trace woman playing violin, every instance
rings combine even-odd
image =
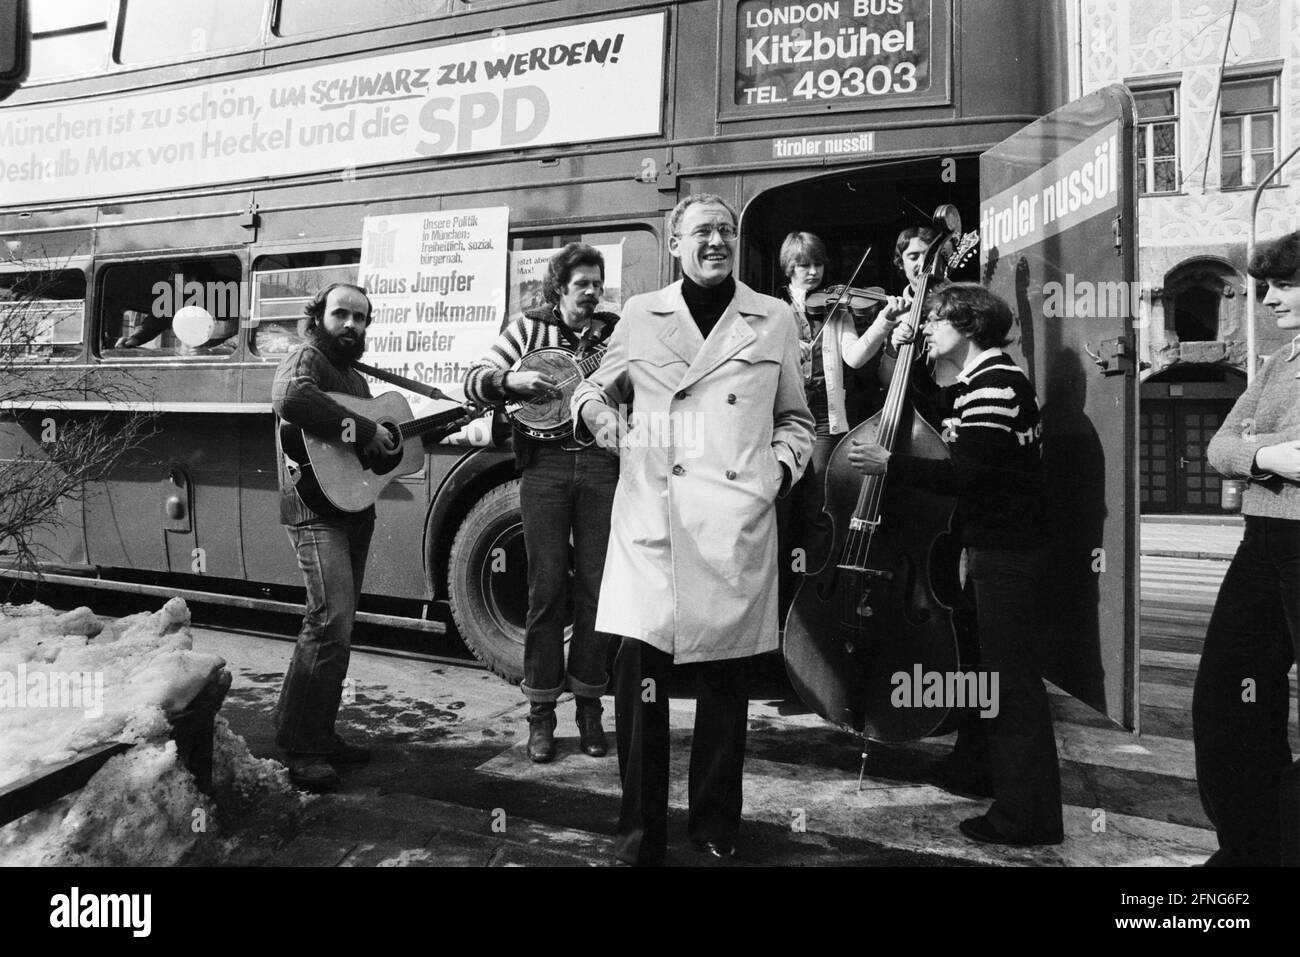
[[[1034,648],[1041,636],[1037,624],[1043,571],[1047,564],[1045,500],[1041,461],[1041,423],[1035,391],[1027,376],[1003,350],[1014,319],[1007,303],[975,283],[953,283],[930,294],[924,332],[930,359],[945,361],[960,370],[953,387],[944,391],[951,458],[931,459],[888,452],[879,445],[854,442],[848,461],[866,475],[888,474],[890,481],[951,495],[958,499],[954,522],[967,549],[967,590],[973,593],[979,636],[980,669],[997,678],[996,710],[964,716],[944,776],[949,788],[994,797],[987,814],[961,822],[961,831],[973,840],[1014,845],[1053,844],[1062,841],[1062,813],[1058,759],[1046,693],[1034,660]]]
[[[828,255],[822,239],[808,232],[791,232],[783,242],[780,252],[780,266],[789,281],[783,296],[791,303],[800,326],[800,353],[804,368],[806,397],[815,421],[815,444],[803,479],[796,488],[790,514],[795,525],[803,529],[792,534],[811,550],[820,546],[822,539],[812,540],[813,530],[817,528],[824,504],[826,465],[839,440],[849,429],[843,366],[858,370],[880,352],[896,322],[892,316],[903,311],[902,300],[882,294],[878,298],[899,308],[888,318],[877,317],[863,334],[859,336],[850,311],[846,307],[834,308],[837,297],[830,297],[819,317],[818,310],[809,309],[809,298],[822,286]]]

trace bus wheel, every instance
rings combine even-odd
[[[459,527],[450,552],[448,567],[448,590],[452,615],[463,642],[490,670],[515,684],[523,678],[525,626],[528,602],[527,564],[520,507],[520,482],[515,479],[489,491],[471,508]]]

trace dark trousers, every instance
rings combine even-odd
[[[968,546],[967,587],[973,595],[979,638],[979,670],[999,675],[998,715],[982,718],[978,712],[962,715],[952,760],[959,775],[986,779],[993,789],[994,801],[986,816],[999,833],[1013,839],[1057,839],[1063,831],[1059,764],[1047,696],[1037,665],[1036,647],[1042,637],[1039,614],[1047,549],[994,549]]]
[[[623,795],[614,855],[630,864],[660,865],[666,852],[669,784],[669,714],[668,683],[673,657],[639,640],[622,638],[615,664],[616,736]],[[747,724],[749,658],[696,664],[697,701],[689,771],[689,836],[692,841],[735,845],[741,819],[743,763]]]
[[[275,711],[276,744],[287,751],[326,755],[338,748],[335,723],[350,658],[350,640],[374,524],[373,512],[362,517],[321,520],[286,528],[306,585],[306,612]]]
[[[1287,732],[1290,703],[1289,671],[1300,652],[1300,521],[1247,516],[1244,536],[1222,583],[1207,631],[1193,695],[1193,734],[1198,784],[1205,811],[1217,830],[1220,850],[1211,861],[1216,864],[1260,865],[1297,864],[1300,844],[1296,829],[1300,806],[1300,763],[1293,764]]]
[[[531,702],[554,702],[566,688],[581,697],[598,697],[606,691],[608,635],[595,631],[596,613],[607,548],[613,498],[618,479],[619,461],[603,449],[568,451],[556,445],[542,445],[521,478],[521,509],[528,564],[528,611],[526,620],[523,691]],[[573,552],[573,630],[566,669],[564,639],[570,572],[570,538]]]

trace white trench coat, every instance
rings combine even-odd
[[[685,663],[743,657],[774,650],[778,645],[777,533],[774,504],[787,466],[793,483],[802,475],[812,448],[814,421],[807,406],[799,361],[797,325],[789,305],[737,282],[734,298],[705,341],[686,307],[679,283],[628,300],[599,369],[579,386],[572,399],[577,438],[591,440],[579,412],[587,401],[633,407],[627,443],[620,453],[620,470],[596,623],[599,631],[640,639]]]

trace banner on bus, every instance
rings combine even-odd
[[[728,54],[719,108],[724,119],[843,109],[874,109],[947,103],[949,99],[951,12],[949,0],[738,0],[733,18],[724,22],[724,49]]]
[[[366,217],[364,222],[358,283],[367,290],[372,303],[372,320],[367,330],[365,362],[440,389],[454,398],[463,397],[463,384],[470,365],[489,351],[501,328],[506,302],[506,262],[509,220],[509,207],[486,208]],[[373,384],[375,394],[395,388],[384,383]]]
[[[0,189],[10,202],[35,203],[119,195],[249,179],[334,171],[347,180],[358,167],[425,158],[660,134],[663,114],[665,14],[660,12],[616,19],[580,21],[542,30],[501,31],[483,39],[332,62],[327,65],[242,76],[172,89],[87,99],[0,111]]]

